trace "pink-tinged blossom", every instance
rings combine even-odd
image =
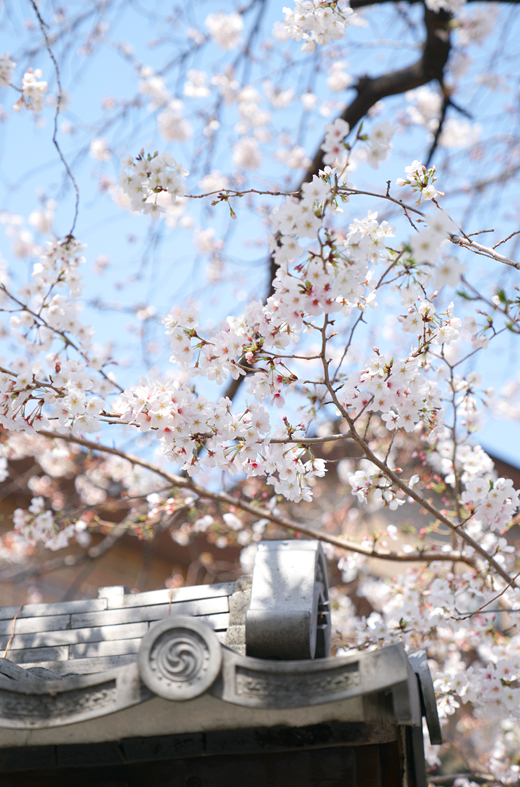
[[[351,24],[353,12],[346,0],[334,0],[330,3],[324,4],[317,0],[296,0],[295,9],[283,8],[285,16],[284,25],[286,35],[297,41],[303,40],[302,51],[307,52],[313,52],[317,44],[323,46],[327,45],[333,40],[338,40],[344,37],[346,28]]]
[[[161,193],[166,192],[174,201],[185,195],[186,189],[183,181],[189,173],[168,153],[148,155],[143,152],[134,160],[130,155],[121,160],[123,167],[120,174],[119,183],[123,190],[128,195],[133,210],[143,212],[157,218],[162,214],[166,213],[166,208],[157,200]]]
[[[19,110],[24,106],[37,114],[41,112],[44,106],[48,83],[40,79],[42,72],[40,69],[29,69],[24,75],[22,81],[22,98],[14,105],[14,109]]]
[[[233,165],[240,169],[252,170],[260,168],[262,161],[262,157],[258,141],[253,137],[242,137],[235,145],[233,149]]]
[[[0,56],[0,87],[5,86],[10,84],[12,80],[12,76],[16,63],[11,60],[9,52],[6,52],[4,55]]]
[[[167,107],[158,117],[158,127],[161,137],[165,140],[170,142],[174,141],[183,142],[191,138],[193,134],[193,130],[191,124],[183,115],[183,102],[177,99],[170,101]]]
[[[416,202],[417,206],[421,203],[421,199],[430,200],[434,200],[438,197],[443,197],[445,193],[437,191],[433,184],[437,181],[435,174],[435,165],[428,169],[418,161],[414,160],[411,165],[405,167],[407,178],[398,178],[395,183],[399,186],[409,185],[418,195]]]
[[[206,16],[205,25],[209,32],[212,39],[217,46],[225,51],[229,51],[234,49],[239,46],[242,40],[242,36],[244,25],[241,15],[234,13],[229,14],[219,13],[213,13]]]

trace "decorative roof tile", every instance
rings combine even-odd
[[[418,652],[411,661],[400,644],[353,655],[329,658],[330,622],[326,565],[319,542],[287,541],[260,543],[252,577],[242,577],[236,582],[133,594],[123,587],[100,588],[98,599],[0,609],[0,647],[8,648],[7,658],[0,659],[0,748],[34,745],[37,759],[49,744],[66,754],[73,746],[120,744],[139,732],[145,737],[198,735],[207,747],[211,735],[226,735],[231,731],[261,728],[321,726],[347,725],[354,740],[398,740],[400,728],[410,728],[408,736],[420,750],[422,720],[421,697],[433,744],[439,742],[440,731],[426,655]]]

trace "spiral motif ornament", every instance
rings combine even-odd
[[[214,632],[205,624],[192,617],[186,616],[172,616],[153,625],[143,639],[138,656],[138,663],[141,679],[150,690],[159,696],[171,700],[188,700],[203,694],[214,682],[220,671],[222,657],[220,643]]]

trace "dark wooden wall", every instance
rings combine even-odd
[[[397,742],[359,746],[343,746],[299,751],[212,756],[103,767],[61,768],[4,774],[0,774],[0,784],[5,787],[98,787],[401,787],[402,783],[400,754]]]

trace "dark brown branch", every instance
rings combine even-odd
[[[438,144],[443,128],[446,117],[447,110],[450,103],[449,96],[445,93],[443,100],[438,126],[435,133],[425,165],[427,169],[436,151]]]
[[[442,84],[444,71],[450,51],[450,15],[444,12],[436,14],[425,8],[424,20],[426,31],[426,39],[420,59],[410,66],[378,77],[362,77],[356,85],[357,96],[345,109],[341,116],[353,129],[377,102],[392,95],[398,95],[426,84],[434,79]],[[316,153],[313,161],[301,183],[310,182],[323,166],[324,153],[321,148]]]

